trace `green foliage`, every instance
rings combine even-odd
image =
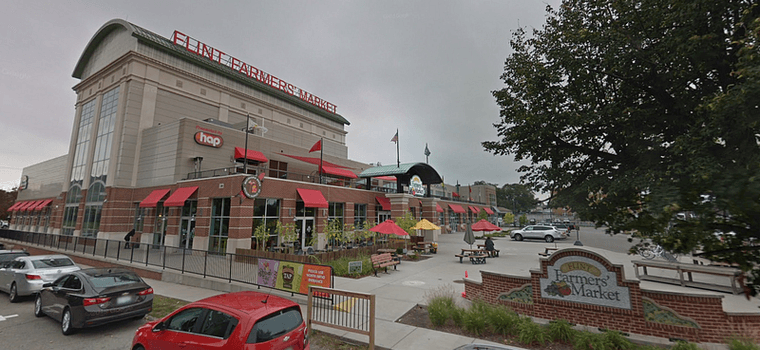
[[[678,341],[674,346],[669,349],[674,350],[699,350],[699,348],[696,344],[682,341]]]
[[[342,257],[333,261],[329,261],[324,264],[332,266],[334,275],[344,277],[355,276],[358,274],[349,274],[348,267],[348,263],[351,261],[362,261],[362,271],[357,275],[364,276],[369,275],[373,273],[371,260],[369,256],[361,255],[357,257]]]
[[[573,348],[577,350],[601,350],[605,349],[604,336],[601,334],[593,333],[586,331],[580,331],[582,332],[577,332],[573,340]]]
[[[456,326],[461,327],[463,326],[463,320],[465,312],[465,310],[461,308],[454,308],[451,312],[451,317],[453,321]]]
[[[497,205],[503,207],[511,209],[514,212],[526,212],[536,207],[539,202],[535,196],[535,192],[530,187],[523,184],[504,184],[501,188],[497,187],[496,189]]]
[[[633,343],[622,335],[619,331],[609,330],[605,332],[603,337],[606,349],[624,350],[635,349],[635,347]]]
[[[324,223],[324,230],[325,236],[328,242],[333,242],[339,244],[344,240],[343,231],[343,227],[340,220],[334,219],[329,221],[325,220]]]
[[[445,324],[448,319],[450,319],[454,309],[456,308],[453,298],[449,296],[440,296],[432,299],[428,301],[428,306],[427,310],[432,324],[436,326],[441,326]]]
[[[507,307],[503,305],[492,305],[486,309],[485,314],[488,326],[493,332],[504,336],[517,334],[518,330],[517,326],[520,322],[520,318],[518,314]]]
[[[358,235],[353,224],[344,224],[343,231],[343,238],[344,242],[354,243],[358,236]]]
[[[760,251],[742,249],[749,238],[760,238],[760,158],[758,106],[760,102],[760,11],[755,0],[651,0],[635,1],[597,0],[565,2],[555,10],[548,7],[545,26],[532,31],[516,29],[510,42],[512,53],[506,60],[502,77],[505,87],[492,93],[500,109],[500,122],[496,124],[499,140],[482,142],[486,151],[523,161],[521,181],[537,192],[552,193],[551,205],[569,207],[583,219],[609,228],[614,233],[635,231],[672,252],[683,253],[699,248],[711,259],[738,263],[745,272],[760,263]],[[760,283],[760,270],[753,270],[751,295],[758,293],[754,287]],[[721,243],[713,235],[717,231],[737,233]],[[677,218],[678,213],[688,213],[687,218]]]
[[[523,227],[527,225],[528,223],[528,219],[526,215],[524,214],[519,217],[519,226]]]
[[[406,231],[411,236],[416,235],[416,230],[410,229],[416,225],[418,221],[414,218],[410,212],[406,212],[402,217],[395,218],[394,221],[397,225]]]
[[[513,213],[507,212],[509,213],[505,213],[503,217],[503,222],[508,225],[513,225],[515,220],[515,216]]]
[[[518,338],[519,342],[526,345],[533,344],[543,345],[547,342],[549,338],[543,326],[534,323],[530,318],[526,317],[522,318],[518,325],[518,331],[519,329]]]
[[[753,341],[753,340],[749,338],[737,337],[731,337],[728,341],[728,350],[760,350],[760,346]]]
[[[270,235],[269,234],[265,225],[261,224],[259,225],[258,225],[254,231],[253,236],[256,239],[258,248],[262,250],[265,250],[264,242],[268,239]]]
[[[463,319],[463,326],[465,330],[479,336],[485,331],[486,327],[486,322],[485,315],[482,313],[474,310],[474,307],[464,312]]]
[[[481,220],[486,219],[488,218],[488,214],[484,211],[486,210],[480,210],[479,212],[476,220]]]
[[[550,322],[547,328],[547,333],[553,341],[568,342],[573,338],[575,332],[572,328],[571,324],[566,320],[562,319],[558,319]]]
[[[281,242],[286,243],[294,242],[298,237],[296,232],[294,223],[282,224],[279,220],[277,223],[277,231],[280,237]]]

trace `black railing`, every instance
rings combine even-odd
[[[257,282],[258,274],[257,258],[253,256],[212,252],[206,251],[140,243],[133,243],[127,248],[124,241],[75,236],[70,236],[2,229],[0,233],[0,237],[32,245],[77,253],[132,263],[142,264],[180,272],[222,279],[259,286]],[[332,281],[332,268],[330,273]]]

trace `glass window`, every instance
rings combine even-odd
[[[63,288],[74,290],[78,290],[82,288],[82,284],[80,279],[76,276],[73,275],[63,283]]]
[[[32,263],[35,269],[54,268],[71,266],[75,265],[73,261],[68,258],[45,258],[47,259],[33,260],[32,259]]]
[[[274,246],[278,244],[279,240],[279,236],[275,229],[280,217],[280,199],[273,199],[257,198],[254,202],[254,213],[251,234],[251,239],[254,240],[253,234],[259,225],[265,225],[270,236],[265,243],[266,246]]]
[[[133,228],[134,228],[136,232],[142,232],[144,227],[145,208],[142,208],[138,205],[141,203],[136,203],[134,204],[135,208],[135,212]]]
[[[249,344],[263,343],[277,338],[284,335],[300,326],[303,322],[301,314],[297,307],[293,307],[270,314],[259,320],[255,323],[249,335],[247,342]]]
[[[288,163],[274,160],[269,160],[269,177],[285,179],[287,178],[287,167]]]
[[[356,229],[362,229],[364,224],[367,220],[367,204],[354,204],[354,225]]]
[[[212,202],[212,211],[209,236],[209,252],[225,253],[229,230],[230,208],[231,198],[215,198]]]
[[[114,130],[118,103],[118,97],[120,88],[116,87],[103,95],[98,123],[98,130],[95,143],[95,148],[91,172],[91,181],[99,180],[105,183],[109,166],[110,155],[112,147]]]
[[[98,232],[101,216],[102,208],[102,204],[100,205],[89,205],[85,206],[83,216],[82,228],[81,235],[83,237],[96,237]]]
[[[82,105],[76,144],[74,151],[71,178],[71,183],[82,185],[85,174],[86,158],[91,137],[92,126],[95,113],[95,108],[96,98]]]
[[[204,319],[203,325],[201,327],[200,334],[212,336],[227,339],[239,321],[235,318],[220,311],[213,310],[209,310]]]
[[[312,208],[306,207],[305,206],[303,201],[297,201],[296,204],[296,216],[301,217],[315,217],[316,215],[316,208]]]
[[[185,332],[193,332],[198,321],[206,309],[201,308],[189,308],[178,313],[169,319],[166,325],[166,330],[171,330]]]

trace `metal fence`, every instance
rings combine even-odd
[[[307,312],[307,318],[308,334],[311,334],[312,325],[320,325],[369,336],[369,349],[373,350],[375,337],[375,314],[376,300],[374,294],[370,294],[310,286],[308,291]]]
[[[89,237],[70,236],[9,230],[0,230],[0,237],[42,247],[54,248],[54,249],[79,253],[96,257],[108,258],[162,268],[187,273],[217,278],[259,286],[258,281],[258,261],[256,257],[246,255],[214,253],[214,252],[140,243],[130,243],[130,248],[125,248],[125,241],[101,239]],[[331,286],[333,282],[332,269],[330,269]]]

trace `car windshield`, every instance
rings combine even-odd
[[[46,258],[48,259],[32,260],[33,267],[37,269],[52,268],[63,267],[74,266],[73,261],[68,258]]]
[[[91,277],[90,281],[95,288],[104,288],[102,289],[118,286],[132,284],[141,282],[141,279],[137,275],[127,272],[120,272],[118,273],[99,274]]]

